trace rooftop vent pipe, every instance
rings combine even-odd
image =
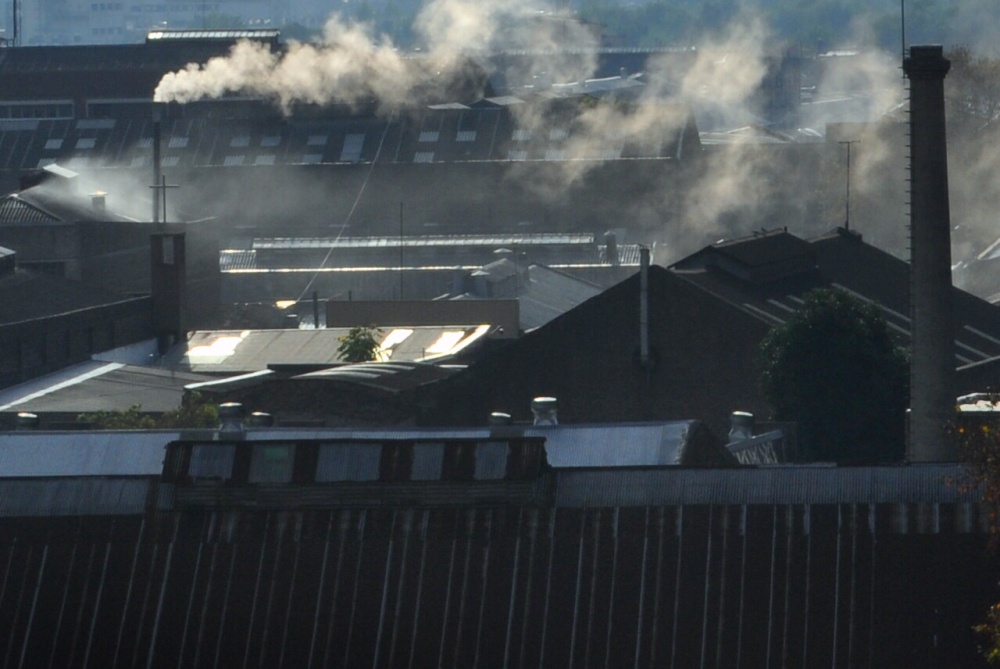
[[[558,403],[556,398],[552,397],[537,397],[532,400],[531,409],[534,416],[534,426],[538,427],[545,426],[553,426],[558,425],[557,414]]]

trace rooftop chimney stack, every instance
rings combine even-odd
[[[944,94],[944,79],[950,68],[941,46],[913,46],[904,62],[904,72],[910,80],[911,210],[911,311],[912,321],[910,438],[907,449],[908,460],[918,462],[954,461],[956,457],[945,433],[945,425],[954,418],[953,376],[955,368],[950,240],[950,222]]]

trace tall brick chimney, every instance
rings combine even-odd
[[[955,367],[950,240],[950,223],[944,95],[944,79],[950,67],[941,46],[913,46],[904,62],[904,72],[910,80],[911,208],[911,310],[912,321],[910,439],[907,449],[908,460],[919,462],[952,461],[956,459],[954,449],[946,436],[944,427],[954,416],[953,378]]]

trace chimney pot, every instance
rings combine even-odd
[[[107,193],[102,191],[98,191],[91,194],[91,201],[94,209],[100,212],[106,212],[106,201]]]

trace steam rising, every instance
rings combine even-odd
[[[851,178],[851,225],[882,248],[906,248],[904,93],[897,54],[883,54],[860,46],[853,57],[823,61],[819,79],[801,82],[813,88],[813,101],[802,108],[802,126],[818,132],[816,143],[763,146],[733,141],[708,148],[701,155],[683,154],[684,166],[641,185],[601,184],[612,189],[630,188],[639,196],[622,199],[617,220],[604,222],[605,227],[624,226],[668,250],[657,261],[669,261],[721,237],[745,236],[750,230],[783,226],[806,237],[846,223],[845,184]],[[449,84],[464,80],[492,54],[502,50],[523,50],[540,56],[517,60],[521,71],[500,73],[515,85],[582,82],[595,74],[598,37],[583,24],[555,15],[538,13],[546,8],[533,0],[430,0],[414,23],[422,45],[419,54],[405,54],[366,24],[349,23],[334,15],[327,23],[321,44],[291,43],[283,54],[273,54],[266,46],[242,41],[229,55],[164,76],[156,92],[156,100],[183,102],[236,94],[274,99],[286,112],[296,103],[374,105],[385,114],[438,102]],[[766,25],[746,15],[727,30],[698,42],[682,68],[670,57],[650,60],[644,73],[645,86],[633,104],[578,105],[556,159],[540,167],[512,165],[506,173],[508,192],[526,192],[553,204],[545,219],[553,226],[575,225],[567,203],[596,186],[590,178],[627,144],[649,144],[676,137],[694,109],[701,131],[729,132],[728,138],[772,132],[754,114],[755,95],[781,54],[768,51],[773,44]],[[978,195],[958,186],[957,211],[976,210],[963,202],[976,200],[1000,161],[981,143],[973,160],[952,159],[953,185],[962,183],[961,171],[971,172]],[[550,131],[554,121],[543,106],[528,104],[512,108],[518,127],[537,136]],[[843,141],[855,140],[849,177]],[[325,191],[288,199],[312,203],[327,196]],[[283,185],[289,192],[313,187],[298,181]],[[864,26],[859,29],[857,44],[867,44]],[[374,203],[366,216],[379,218]]]
[[[154,94],[155,101],[183,103],[232,94],[248,94],[276,100],[286,112],[295,102],[355,105],[373,101],[386,110],[419,104],[420,92],[464,76],[474,57],[505,48],[547,49],[567,40],[584,50],[597,46],[593,35],[577,23],[555,22],[545,27],[535,21],[541,8],[530,0],[431,0],[418,15],[415,26],[426,48],[418,58],[399,51],[386,36],[374,35],[369,24],[346,23],[336,14],[326,22],[321,44],[291,43],[285,54],[273,54],[266,45],[244,41],[237,44],[226,58],[213,58],[203,65],[189,64],[185,69],[164,76]],[[508,29],[528,21],[531,29]],[[585,60],[591,66],[590,58],[580,56],[573,60]]]

